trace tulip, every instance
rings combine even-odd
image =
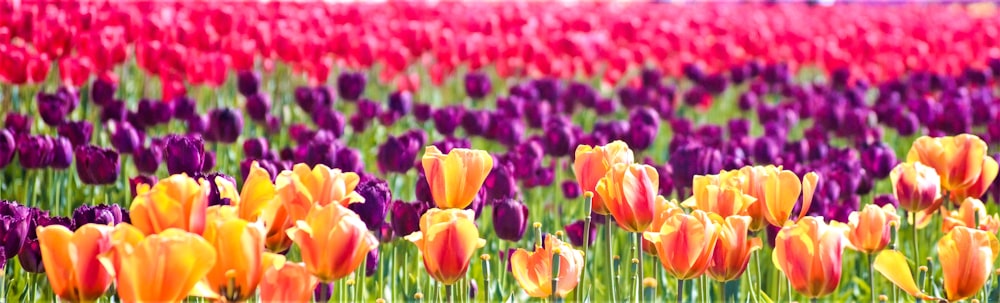
[[[490,127],[492,115],[489,111],[481,110],[466,110],[461,118],[461,124],[463,128],[468,136],[481,136],[486,135]]]
[[[266,268],[261,284],[260,298],[262,302],[307,302],[312,298],[314,290],[319,281],[309,273],[304,264],[298,263],[287,262],[279,266]]]
[[[959,226],[954,228],[938,241],[937,248],[943,275],[945,293],[949,301],[960,301],[976,295],[989,279],[993,269],[993,265],[1000,251],[1000,243],[993,233]]]
[[[475,249],[485,246],[485,240],[479,237],[477,228],[474,222],[475,216],[474,211],[457,209],[438,209],[434,208],[427,211],[420,219],[420,230],[404,237],[409,241],[413,242],[422,254],[425,269],[432,278],[445,285],[451,285],[465,276]]]
[[[992,157],[986,156],[983,160],[981,173],[976,180],[971,186],[964,188],[955,190],[951,192],[951,200],[954,204],[964,200],[967,198],[974,198],[978,199],[982,198],[991,185],[996,178],[1000,166],[996,160]]]
[[[1000,229],[1000,218],[995,214],[991,217],[987,212],[986,207],[981,200],[973,198],[966,198],[958,209],[954,210],[948,211],[942,209],[942,227],[944,234],[949,232],[954,228],[960,226],[975,229],[984,230],[994,234]]]
[[[340,169],[343,171],[347,172],[364,173],[364,162],[360,153],[357,149],[346,147],[337,150],[336,157],[336,168]]]
[[[206,211],[210,190],[209,180],[196,180],[185,175],[174,175],[159,181],[151,187],[147,185],[139,185],[137,189],[138,194],[132,202],[129,210],[132,221],[133,227],[147,235],[159,233],[172,228],[183,230],[196,234],[201,234],[204,230],[206,221]]]
[[[747,215],[746,209],[751,205],[757,202],[756,198],[742,191],[743,186],[746,181],[747,177],[734,170],[732,171],[724,171],[717,175],[699,176],[695,176],[693,182],[693,192],[694,196],[681,204],[687,207],[715,213],[724,218],[736,215]]]
[[[122,222],[122,208],[117,204],[105,204],[93,206],[84,204],[75,209],[72,217],[74,222],[78,229],[84,225],[93,223],[94,224],[114,226]]]
[[[93,130],[93,125],[88,121],[71,121],[63,124],[58,127],[58,134],[63,137],[68,138],[74,147],[84,145],[88,145],[92,136]]]
[[[428,146],[422,159],[422,164],[435,204],[440,208],[465,208],[473,201],[493,166],[493,157],[483,150],[473,150],[462,148],[456,148],[443,155],[436,146]]]
[[[922,300],[933,301],[938,300],[923,293],[914,280],[910,270],[910,266],[905,256],[900,252],[893,250],[884,250],[876,257],[872,265],[873,269],[879,272],[894,284],[907,293]]]
[[[258,160],[263,159],[265,154],[269,151],[268,141],[264,138],[252,138],[244,140],[243,146],[244,156],[251,159]]]
[[[87,224],[73,232],[61,225],[38,227],[38,239],[42,261],[45,267],[49,269],[46,273],[53,292],[63,300],[70,301],[94,301],[101,297],[111,284],[112,279],[109,273],[100,263],[99,256],[110,249],[110,238],[113,228],[107,225]]]
[[[185,173],[192,176],[202,171],[205,154],[204,144],[201,138],[196,136],[168,135],[164,140],[165,151],[164,155],[168,172],[170,175]]]
[[[121,122],[119,123],[112,123],[111,143],[118,152],[124,154],[130,154],[137,150],[141,145],[139,134],[137,130],[128,122]]]
[[[230,108],[222,108],[220,109],[215,109],[209,112],[209,123],[206,135],[206,139],[210,141],[225,143],[234,143],[237,139],[242,131],[243,127],[243,121],[241,113]]]
[[[133,199],[138,195],[138,190],[140,187],[140,185],[145,185],[151,187],[157,183],[157,177],[153,176],[140,175],[133,178],[129,179],[129,183],[131,195]]]
[[[673,169],[673,179],[677,182],[675,185],[679,190],[685,188],[690,188],[692,185],[693,176],[712,174],[721,170],[722,166],[722,156],[720,151],[714,148],[703,146],[696,143],[686,143],[671,152],[669,163]],[[761,197],[757,197],[759,201]]]
[[[388,96],[387,105],[388,111],[397,115],[401,117],[409,114],[413,109],[413,102],[411,93],[406,91],[395,91]]]
[[[654,167],[646,165],[617,163],[612,166],[605,177],[600,180],[594,189],[604,202],[609,212],[623,229],[635,233],[644,232],[653,221],[655,203],[657,199],[659,178],[658,173]]]
[[[49,167],[56,169],[61,170],[68,169],[72,162],[74,155],[72,143],[68,139],[61,137],[53,138],[52,160]]]
[[[211,151],[206,151],[203,156],[202,165],[201,169],[198,173],[206,173],[211,171],[215,167],[216,163],[216,154]]]
[[[749,229],[752,218],[745,216],[733,216],[725,218],[725,221],[718,222],[718,238],[706,273],[713,279],[720,282],[735,280],[741,276],[748,266],[751,253],[763,246],[760,238],[748,238]]]
[[[368,230],[358,215],[339,204],[328,204],[313,208],[305,218],[296,222],[295,227],[288,229],[287,234],[299,248],[304,262],[309,271],[323,283],[329,283],[340,279],[352,273],[361,263],[370,251],[378,246],[378,241]]]
[[[615,164],[620,163],[630,164],[634,162],[634,156],[632,152],[624,142],[620,141],[616,141],[603,146],[592,147],[585,145],[578,146],[575,155],[573,169],[582,191],[596,193],[596,188],[599,182]],[[609,214],[604,201],[600,196],[595,194],[592,200],[592,208],[594,212],[605,215]]]
[[[489,94],[492,88],[489,77],[485,74],[481,72],[470,72],[465,75],[464,82],[466,93],[471,99],[481,99]]]
[[[263,252],[265,236],[263,226],[258,223],[252,223],[237,217],[235,208],[227,206],[217,206],[209,209],[204,238],[219,254],[215,264],[207,274],[204,280],[209,288],[215,292],[215,296],[229,302],[238,302],[247,300],[254,295],[264,273],[268,266],[273,266],[276,257]]]
[[[246,97],[246,105],[247,113],[251,118],[253,120],[259,122],[266,122],[272,107],[272,102],[269,96],[263,93],[255,93]]]
[[[41,169],[49,166],[52,162],[53,142],[51,137],[43,136],[30,136],[18,140],[17,144],[20,166],[26,169]]]
[[[419,202],[409,203],[398,200],[392,203],[390,211],[392,228],[394,233],[400,236],[406,236],[412,233],[420,230],[420,218],[425,213],[428,208],[427,203]]]
[[[5,117],[4,124],[4,128],[10,131],[12,135],[16,136],[23,135],[29,135],[33,124],[33,118],[24,114],[19,113],[15,112],[9,112]]]
[[[45,272],[45,268],[43,262],[40,242],[36,239],[28,239],[21,248],[21,249],[17,254],[18,259],[22,269],[26,272],[36,274]]]
[[[67,100],[58,94],[39,93],[36,97],[37,107],[39,113],[44,123],[51,126],[58,126],[62,124],[71,110]]]
[[[581,195],[580,191],[580,187],[575,181],[571,180],[566,180],[560,186],[562,190],[563,194],[566,199],[576,199]],[[662,174],[661,179],[662,181]]]
[[[12,133],[7,129],[0,129],[0,169],[5,168],[12,160],[13,156],[17,150],[16,142]]]
[[[711,264],[713,255],[719,236],[719,228],[716,221],[721,219],[716,215],[697,210],[689,214],[678,213],[666,219],[659,231],[645,232],[642,237],[650,242],[656,249],[658,256],[664,268],[668,274],[680,280],[688,280],[701,276]]]
[[[0,243],[2,243],[2,250],[4,260],[15,257],[21,249],[27,237],[30,217],[30,211],[28,207],[12,202],[4,200],[0,200]]]
[[[113,81],[109,81],[103,77],[99,77],[95,79],[91,86],[90,95],[91,93],[91,99],[94,103],[102,106],[113,99],[114,95],[117,90],[117,85]]]
[[[364,74],[360,72],[347,72],[345,71],[340,74],[337,79],[337,92],[340,97],[348,101],[355,101],[363,94],[367,80]]]
[[[359,175],[351,172],[344,173],[337,169],[332,169],[325,165],[320,164],[311,169],[305,164],[300,163],[295,165],[291,171],[282,171],[275,180],[276,196],[277,201],[286,206],[287,210],[293,221],[304,219],[314,205],[325,206],[331,204],[339,204],[346,207],[351,203],[364,202],[364,198],[354,190],[360,181]]]
[[[261,83],[261,77],[259,73],[252,71],[244,70],[238,72],[236,77],[237,87],[239,93],[244,96],[248,96],[256,94],[259,91]]]
[[[565,226],[566,233],[570,243],[574,246],[578,247],[582,247],[585,245],[584,242],[585,233],[584,229],[585,221],[583,220],[577,220],[570,224]],[[591,224],[589,230],[589,234],[587,245],[592,247],[597,236],[597,231],[596,224]]]
[[[142,231],[128,224],[119,224],[111,234],[112,249],[98,257],[101,262],[114,278],[118,296],[123,302],[180,302],[190,295],[205,295],[195,287],[215,265],[217,253],[211,244],[196,234],[189,233],[179,229],[170,228],[156,234],[144,236]]]
[[[930,209],[936,209],[940,202],[941,192],[940,179],[937,172],[932,167],[926,166],[919,162],[912,163],[900,163],[891,171],[890,176],[893,186],[893,194],[899,202],[900,207],[909,212],[915,213]]]
[[[484,186],[486,194],[487,201],[492,202],[505,199],[514,199],[518,194],[517,182],[512,173],[512,169],[510,166],[501,164],[494,166],[484,182]],[[574,182],[572,185],[577,186]]]
[[[882,250],[891,242],[892,229],[897,229],[900,223],[900,219],[896,212],[896,208],[891,205],[880,207],[872,204],[868,204],[860,211],[851,212],[845,233],[845,238],[847,247],[867,254],[872,254]]]
[[[842,271],[843,231],[824,223],[822,218],[807,216],[792,224],[784,226],[778,233],[775,239],[775,247],[772,256],[773,262],[778,269],[782,271],[789,281],[793,289],[810,298],[818,298],[832,293],[837,287],[840,282]]]
[[[814,172],[807,173],[801,181],[793,172],[786,170],[781,170],[772,166],[765,168],[764,187],[763,193],[765,197],[755,197],[764,201],[761,205],[762,213],[767,221],[774,226],[784,226],[785,221],[787,221],[801,193],[802,195],[802,203],[798,218],[803,217],[808,211],[812,202],[814,192],[818,183],[819,176]]]
[[[523,236],[527,226],[529,215],[529,208],[523,203],[513,199],[503,199],[493,201],[493,218],[494,230],[499,238],[513,242],[517,242],[521,240]]]
[[[963,135],[934,138],[923,136],[914,141],[912,146],[907,155],[907,162],[920,162],[933,168],[941,178],[941,186],[944,190],[951,191],[961,190],[974,185],[982,173],[983,167],[983,160],[986,156],[987,146],[985,142],[974,135],[962,134]]]
[[[521,287],[531,297],[540,298],[551,297],[554,287],[557,296],[563,298],[576,287],[580,280],[584,261],[582,252],[563,242],[554,237],[547,236],[543,247],[537,247],[532,253],[520,248],[514,252],[510,259],[513,276]],[[553,260],[557,254],[559,256],[558,277],[558,284],[553,286]]]
[[[446,136],[451,136],[458,126],[464,113],[464,108],[457,106],[449,106],[434,110],[433,115],[433,119],[434,125],[438,132]]]
[[[364,199],[364,203],[352,203],[347,207],[358,214],[370,231],[378,231],[384,225],[389,205],[393,201],[392,194],[386,181],[377,178],[366,176],[359,183],[355,191]]]
[[[113,184],[118,178],[121,170],[118,153],[109,149],[103,149],[93,145],[76,147],[75,152],[76,170],[81,182],[85,184],[97,185]]]
[[[344,117],[340,112],[328,107],[314,107],[311,112],[313,122],[316,124],[319,129],[330,131],[334,138],[339,138],[344,134],[345,122],[346,122]]]
[[[382,172],[386,172],[405,173],[410,170],[413,166],[420,148],[420,144],[416,138],[406,135],[396,137],[391,135],[387,138],[386,142],[380,145],[376,156],[378,165]]]

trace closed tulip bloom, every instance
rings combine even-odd
[[[201,234],[205,229],[206,211],[210,190],[209,181],[204,179],[196,180],[185,175],[174,175],[159,181],[151,187],[144,184],[138,185],[136,198],[132,202],[129,211],[134,228],[148,235],[159,233],[172,228],[183,230],[197,234]]]
[[[947,211],[942,208],[942,230],[946,233],[959,226],[982,230],[995,234],[1000,226],[1000,219],[995,213],[992,217],[988,213],[985,205],[981,200],[973,198],[966,198],[958,209]]]
[[[940,184],[941,180],[937,172],[932,167],[926,166],[919,162],[910,163],[899,163],[891,172],[890,177],[893,187],[893,194],[899,202],[900,208],[910,212],[919,212],[931,208],[936,209],[938,203],[941,196],[941,188]]]
[[[749,226],[753,219],[748,216],[732,216],[718,222],[718,237],[707,272],[710,277],[717,281],[731,281],[739,278],[745,271],[748,265],[751,253],[763,246],[760,238],[748,238],[749,232]]]
[[[252,71],[247,70],[243,70],[238,72],[236,78],[237,88],[241,95],[246,96],[254,95],[259,91],[261,83],[261,77],[259,73]]]
[[[219,109],[215,109],[209,112],[209,123],[206,135],[206,140],[224,143],[235,143],[243,128],[243,124],[242,113],[230,108],[223,108]]]
[[[134,155],[133,161],[139,172],[146,174],[155,174],[161,164],[163,157],[163,149],[158,145],[150,145],[149,147],[137,150]]]
[[[74,147],[89,144],[93,131],[93,125],[88,121],[70,121],[58,126],[58,134],[62,137],[68,138]]]
[[[493,167],[493,157],[485,151],[460,148],[455,148],[443,155],[436,146],[427,146],[422,159],[422,164],[434,201],[438,208],[446,209],[451,208],[464,208],[471,204],[481,188],[483,183]]]
[[[896,212],[895,206],[889,205],[881,207],[872,204],[868,204],[860,211],[855,211],[850,214],[845,233],[846,243],[848,247],[863,253],[870,254],[883,250],[891,242],[892,229],[897,229],[900,223],[900,219]]]
[[[699,210],[695,210],[690,214],[678,213],[666,219],[659,230],[654,232],[645,232],[642,237],[651,242],[652,246],[656,248],[657,254],[666,273],[680,280],[687,280],[699,277],[707,270],[712,261],[712,256],[719,237],[719,228],[716,222],[722,219],[716,215]]]
[[[996,178],[1000,166],[994,158],[986,155],[983,160],[981,173],[976,180],[971,186],[951,191],[951,200],[954,204],[964,200],[967,198],[981,199]]]
[[[122,208],[117,204],[105,204],[93,206],[84,204],[75,209],[72,216],[74,222],[78,229],[87,224],[93,223],[94,224],[114,226],[122,222]]]
[[[604,146],[598,146],[594,147],[586,145],[582,145],[578,146],[576,151],[573,165],[573,169],[579,184],[583,192],[591,192],[595,194],[592,200],[592,208],[594,212],[605,215],[609,214],[604,201],[596,192],[596,187],[600,180],[604,177],[614,164],[621,163],[631,164],[635,162],[633,153],[623,141],[615,141]]]
[[[358,99],[364,91],[366,85],[367,79],[366,75],[360,72],[353,72],[345,71],[338,76],[336,84],[337,84],[337,92],[340,97],[348,101],[353,101]]]
[[[53,141],[51,137],[43,136],[29,136],[23,139],[19,139],[17,144],[20,166],[26,169],[40,169],[48,167],[52,161]]]
[[[126,154],[130,154],[136,151],[141,145],[141,143],[138,131],[128,122],[117,122],[112,124],[112,128],[111,141],[112,145],[119,153]]]
[[[570,243],[574,246],[580,247],[584,246],[584,241],[585,233],[584,229],[585,221],[583,220],[577,220],[572,223],[565,226],[565,231]],[[589,230],[589,235],[587,245],[593,246],[594,242],[597,237],[597,229],[596,224],[591,224]]]
[[[573,248],[568,244],[561,241],[551,236],[547,236],[543,247],[536,247],[535,251],[529,252],[523,249],[519,249],[513,253],[510,259],[513,276],[521,287],[529,296],[537,298],[551,297],[554,287],[556,293],[560,298],[565,297],[576,287],[579,282],[584,262],[582,252]],[[558,285],[552,286],[553,260],[557,254],[559,258]]]
[[[717,175],[695,176],[693,180],[693,197],[685,201],[683,205],[690,208],[700,209],[707,212],[712,212],[717,214],[724,218],[736,215],[747,215],[746,210],[749,206],[757,201],[754,197],[747,194],[742,191],[743,184],[747,178],[738,171],[734,170],[732,171],[724,171]]]
[[[502,239],[514,242],[521,241],[527,226],[529,215],[529,208],[523,203],[513,199],[503,199],[493,201],[493,219],[494,229],[498,237]]]
[[[58,137],[53,139],[52,161],[50,167],[55,169],[62,170],[69,168],[74,157],[74,149],[72,143],[67,139],[62,137]]]
[[[287,262],[275,267],[268,267],[265,271],[261,284],[260,298],[262,302],[308,302],[313,296],[313,291],[319,282],[317,278],[308,271],[303,263]]]
[[[198,235],[174,228],[167,229],[159,233],[146,236],[138,229],[128,224],[119,224],[111,236],[112,249],[99,257],[101,262],[114,278],[118,296],[124,302],[180,302],[190,295],[208,295],[196,290],[196,286],[207,274],[215,264],[217,253],[211,244]]]
[[[113,228],[107,225],[91,224],[82,225],[75,233],[64,226],[57,224],[38,228],[37,232],[41,251],[42,262],[47,270],[46,275],[54,293],[63,300],[74,302],[79,301],[94,301],[101,297],[111,284],[112,279],[109,273],[100,262],[98,257],[111,248],[111,235]]]
[[[118,180],[121,168],[118,153],[109,149],[103,149],[93,145],[76,147],[74,155],[75,157],[77,174],[83,184],[98,185],[111,184]]]
[[[9,165],[13,158],[13,156],[17,150],[16,142],[13,135],[9,130],[5,129],[0,129],[0,169],[2,169]]]
[[[773,263],[784,273],[796,291],[810,298],[818,298],[829,294],[835,291],[841,279],[842,269],[842,254],[844,246],[843,233],[841,229],[828,225],[819,217],[807,216],[793,224],[784,226],[775,237],[775,247],[772,256]]]
[[[170,175],[184,173],[192,176],[202,171],[205,154],[204,145],[202,138],[198,136],[168,135],[164,141],[164,156],[168,172]]]
[[[389,205],[393,200],[392,194],[386,181],[377,178],[372,176],[365,176],[360,182],[356,189],[357,193],[364,198],[364,203],[352,203],[347,207],[358,214],[370,231],[379,231],[385,223]]]
[[[657,199],[659,180],[658,173],[654,167],[640,164],[630,164],[618,163],[611,167],[607,174],[597,185],[595,189],[597,193],[603,200],[608,211],[622,228],[630,232],[644,232],[653,221],[655,203]]]
[[[451,285],[460,280],[466,273],[476,249],[485,246],[485,240],[479,237],[479,232],[474,222],[475,214],[473,210],[451,209],[438,209],[434,208],[427,211],[420,219],[420,230],[405,237],[408,241],[413,242],[422,254],[425,268],[430,276],[444,285]]]
[[[295,165],[291,171],[284,171],[278,175],[275,181],[276,191],[276,199],[285,205],[293,221],[304,219],[307,213],[311,212],[314,205],[324,206],[331,204],[337,204],[346,207],[351,203],[364,202],[364,198],[355,191],[356,186],[360,183],[360,178],[356,173],[350,172],[345,173],[321,164],[310,169],[308,165],[300,163]]]
[[[464,84],[467,95],[473,99],[481,99],[489,94],[491,90],[491,83],[489,77],[485,74],[481,72],[468,72],[464,78]]]
[[[2,243],[2,258],[4,263],[6,259],[13,258],[20,251],[28,236],[28,229],[31,218],[30,216],[31,212],[29,208],[14,202],[4,200],[0,200],[0,243]]]
[[[937,242],[937,247],[940,265],[942,269],[945,292],[949,301],[959,301],[975,296],[986,283],[993,272],[993,265],[1000,251],[1000,243],[993,233],[964,227],[955,227]]]
[[[295,227],[287,230],[289,237],[298,245],[304,262],[309,271],[323,283],[329,283],[340,279],[352,273],[366,257],[369,251],[378,247],[378,240],[369,231],[358,215],[339,204],[329,204],[324,206],[318,206],[310,211],[304,220],[297,221]]]
[[[235,208],[230,206],[216,206],[209,209],[208,220],[204,234],[204,238],[219,254],[215,264],[207,274],[205,281],[210,290],[215,291],[215,296],[227,302],[238,302],[247,300],[254,296],[258,285],[268,264],[264,259],[273,259],[274,257],[265,258],[263,250],[265,237],[263,225],[256,223],[252,223],[237,217]]]
[[[951,191],[960,190],[971,186],[979,179],[983,169],[983,160],[986,156],[987,146],[985,142],[974,135],[962,134],[963,135],[933,138],[925,136],[918,138],[913,144],[907,155],[907,162],[920,162],[935,169],[941,179],[941,186],[944,190]]]
[[[394,233],[400,236],[406,236],[421,229],[419,225],[421,216],[426,212],[429,203],[423,202],[414,202],[410,203],[397,200],[392,203],[390,210],[390,219],[392,228]]]

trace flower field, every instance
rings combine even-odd
[[[370,3],[137,1],[131,2],[63,2],[13,1],[0,3],[0,284],[0,301],[19,302],[544,302],[1000,302],[1000,214],[1000,152],[1000,20],[994,3],[767,4],[763,3],[694,4],[525,2]]]

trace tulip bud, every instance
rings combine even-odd
[[[5,117],[4,128],[10,131],[11,134],[16,137],[20,135],[29,135],[31,131],[31,127],[33,123],[33,119],[26,115],[14,112],[10,112]]]
[[[216,164],[216,155],[215,153],[210,151],[206,151],[203,156],[201,171],[199,172],[208,172],[212,170],[215,166]]]
[[[41,249],[39,241],[37,239],[27,241],[21,248],[17,255],[21,266],[24,271],[37,274],[46,272],[42,260]]]
[[[113,100],[115,92],[117,91],[117,85],[110,81],[106,80],[102,77],[98,77],[93,82],[90,89],[91,99],[96,105],[103,106]]]
[[[349,101],[355,101],[361,96],[365,89],[367,78],[362,72],[342,72],[337,79],[337,91],[339,96],[343,99]]]
[[[220,109],[215,109],[209,112],[209,124],[206,135],[206,139],[213,142],[230,143],[234,143],[242,132],[243,126],[242,113],[229,108],[222,108]]]
[[[244,157],[250,159],[254,159],[256,160],[263,159],[265,153],[269,150],[268,145],[268,141],[263,138],[251,138],[244,141],[243,145]]]
[[[73,147],[69,140],[62,137],[53,139],[52,161],[50,167],[61,170],[69,167],[73,159]]]
[[[186,96],[181,96],[174,98],[172,102],[174,107],[174,116],[176,119],[185,120],[198,115],[197,110],[197,106],[194,99]]]
[[[266,121],[266,119],[272,108],[272,103],[270,97],[262,92],[246,96],[246,107],[248,115],[255,121],[262,122]]]
[[[89,144],[93,131],[93,125],[88,121],[69,121],[58,126],[58,134],[62,137],[68,138],[74,147]]]
[[[5,168],[12,160],[14,154],[17,149],[16,142],[12,133],[7,129],[0,129],[0,169]]]
[[[570,126],[557,123],[550,123],[545,128],[545,135],[544,140],[545,152],[551,156],[558,157],[569,155],[577,145],[575,136]]]
[[[395,91],[389,95],[387,103],[389,111],[390,112],[394,113],[400,117],[407,115],[411,112],[413,108],[413,104],[412,97],[410,93],[406,91]]]
[[[334,289],[333,283],[321,283],[323,282],[317,284],[314,290],[313,295],[313,302],[329,302],[332,296]]]
[[[197,173],[202,171],[205,155],[204,144],[200,136],[168,135],[165,139],[165,157],[167,164],[168,173],[172,175],[183,173],[193,176]]]
[[[249,96],[257,94],[260,88],[261,81],[259,73],[251,71],[244,70],[237,73],[237,78],[236,80],[239,93],[245,96]]]
[[[39,113],[45,123],[51,126],[57,126],[65,122],[66,117],[69,113],[70,109],[67,101],[56,94],[40,93],[36,96],[37,107]]]
[[[581,193],[580,192],[580,187],[578,183],[572,180],[567,180],[562,183],[561,187],[565,198],[568,199],[575,199],[579,197]]]
[[[919,162],[912,163],[902,163],[898,165],[891,171],[890,175],[893,186],[893,193],[898,201],[901,208],[911,212],[918,212],[933,206],[941,196],[940,187],[941,181],[937,173],[934,169]]]
[[[486,74],[479,72],[470,72],[465,75],[464,82],[465,89],[468,96],[473,99],[481,99],[488,95],[492,89],[490,79]]]
[[[416,158],[421,146],[417,140],[411,136],[404,135],[399,137],[389,136],[384,144],[380,145],[377,154],[377,162],[381,171],[386,172],[405,173],[411,169],[414,165]]]
[[[523,203],[513,199],[502,199],[493,202],[493,219],[494,229],[498,237],[502,239],[514,242],[518,242],[523,236],[526,229],[529,216],[529,210]]]
[[[376,248],[369,251],[366,257],[365,270],[365,275],[369,277],[373,276],[376,272],[378,268],[379,262],[379,250]]]
[[[317,107],[313,109],[312,115],[312,119],[319,129],[330,131],[336,139],[344,135],[345,120],[344,116],[339,112],[327,107]]]
[[[461,119],[461,124],[463,128],[469,136],[479,136],[486,135],[489,128],[491,115],[488,111],[480,110],[470,110],[465,112]]]
[[[430,104],[422,103],[416,103],[414,106],[414,116],[418,122],[424,122],[432,118],[432,115],[434,111]]]
[[[195,134],[200,135],[205,134],[209,126],[209,122],[206,116],[196,114],[186,119],[187,134]]]
[[[130,154],[136,151],[141,145],[139,134],[137,130],[129,122],[122,122],[118,123],[113,123],[112,126],[111,142],[113,147],[121,154]]]

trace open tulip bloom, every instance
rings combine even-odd
[[[636,302],[1000,302],[1000,178],[1000,98],[1000,10],[995,3],[807,4],[803,3],[671,5],[639,1],[609,5],[586,2],[296,3],[265,1],[89,1],[54,6],[45,1],[0,1],[0,281],[2,302]]]

